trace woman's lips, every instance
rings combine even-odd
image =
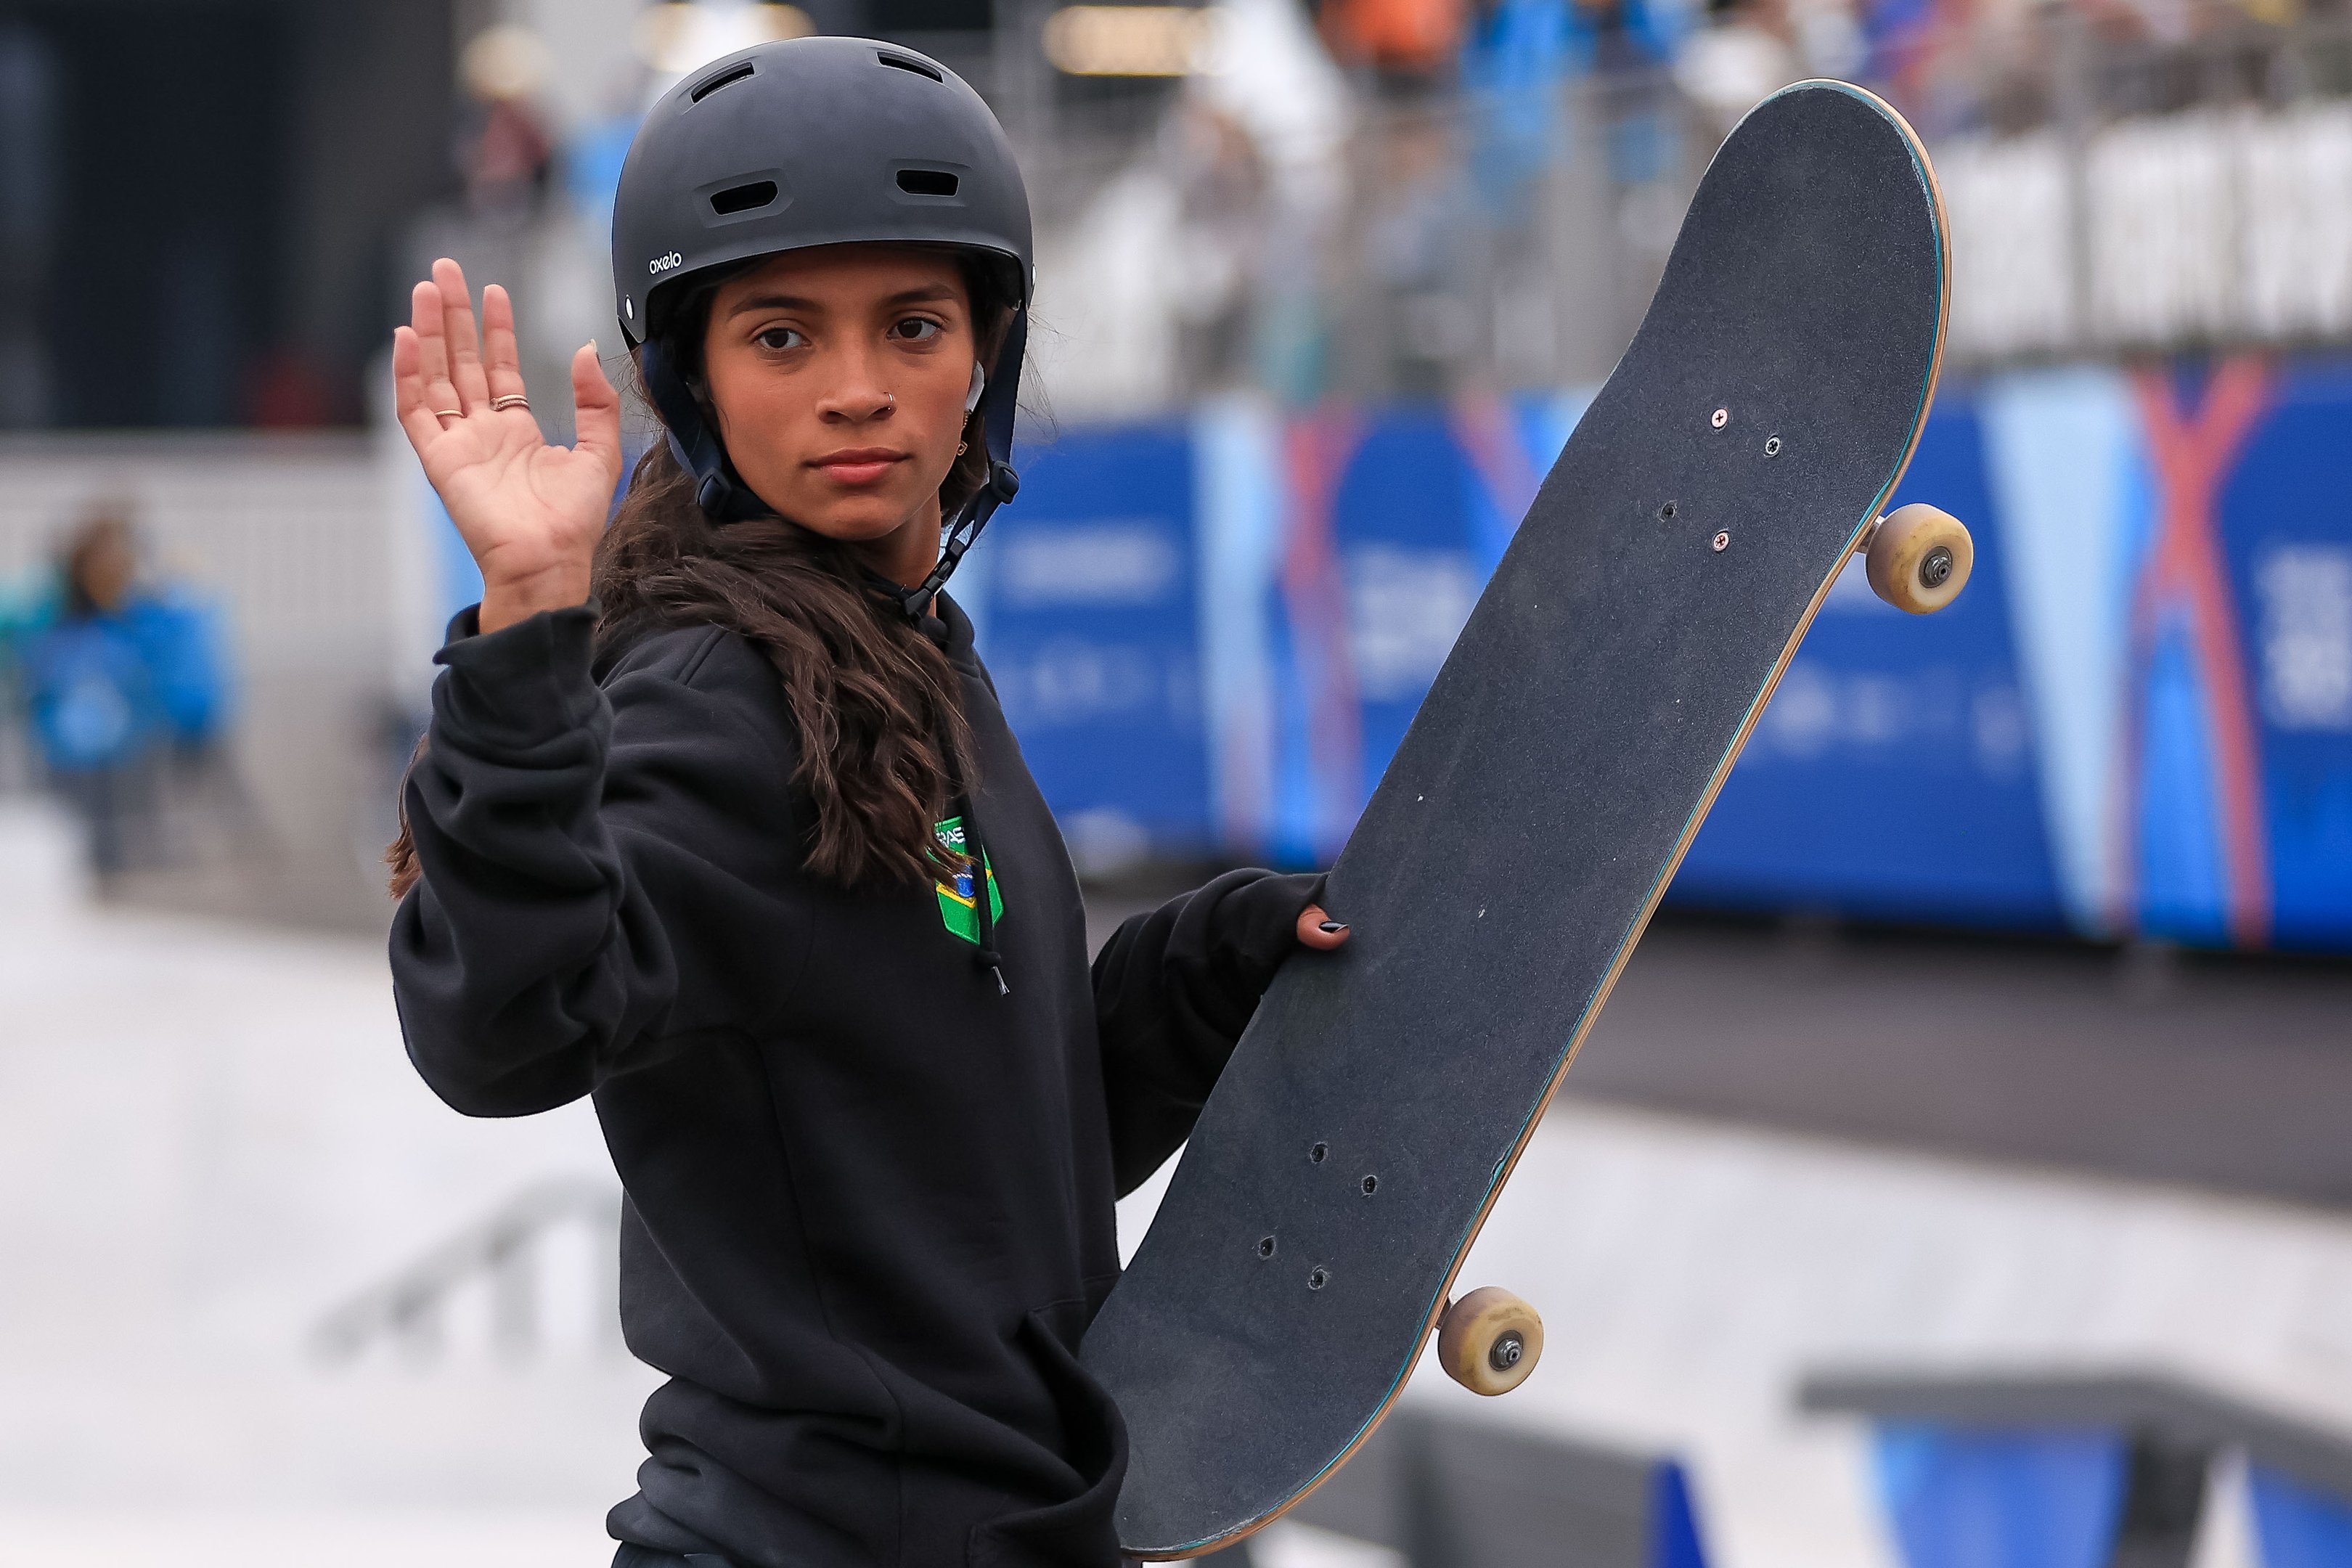
[[[891,448],[848,448],[816,459],[814,465],[824,475],[837,483],[852,487],[870,485],[883,479],[896,464],[906,460],[907,454]]]

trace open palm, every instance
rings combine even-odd
[[[481,629],[489,632],[537,611],[583,603],[587,597],[591,563],[621,470],[619,401],[589,343],[574,354],[570,370],[577,411],[577,442],[571,447],[548,445],[526,404],[510,300],[496,284],[485,289],[478,336],[467,281],[457,262],[443,258],[412,293],[412,325],[394,329],[394,365],[397,416],[436,489],[480,568],[485,585]]]

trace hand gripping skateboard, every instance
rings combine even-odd
[[[1117,1517],[1124,1550],[1144,1559],[1189,1556],[1226,1545],[1277,1517],[1348,1457],[1393,1403],[1434,1325],[1446,1371],[1483,1394],[1515,1386],[1541,1352],[1540,1320],[1507,1291],[1448,1295],[1469,1247],[1832,581],[1858,549],[1882,597],[1924,614],[1958,594],[1971,563],[1966,529],[1929,507],[1879,515],[1907,462],[1936,385],[1945,321],[1947,250],[1940,202],[1924,148],[1891,107],[1845,84],[1812,81],[1777,93],[1747,116],[1718,152],[1696,195],[1641,331],[1560,455],[1329,876],[1326,905],[1354,930],[1345,949],[1295,958],[1277,976],[1205,1107],[1149,1235],[1085,1340],[1082,1356],[1123,1411],[1132,1451]]]

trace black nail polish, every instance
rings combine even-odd
[[[1328,934],[1337,934],[1347,930],[1348,926],[1344,922],[1329,920],[1325,920],[1319,923],[1318,929]]]

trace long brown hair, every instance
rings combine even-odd
[[[800,742],[792,782],[814,808],[803,861],[814,874],[840,884],[920,882],[956,864],[933,831],[958,792],[975,783],[975,761],[956,675],[942,649],[872,583],[852,548],[778,518],[715,524],[696,503],[694,481],[661,440],[638,463],[625,497],[595,552],[591,589],[601,610],[596,637],[599,664],[639,636],[664,626],[712,625],[741,636],[770,660],[782,681]],[[985,261],[959,253],[982,361],[993,371],[1017,298],[1009,280]],[[950,519],[987,481],[989,458],[977,411],[965,423],[965,447],[940,489],[943,515]],[[681,308],[665,344],[695,386],[704,324],[719,276],[709,278]],[[385,852],[393,897],[404,897],[421,877],[402,782],[399,835]]]

